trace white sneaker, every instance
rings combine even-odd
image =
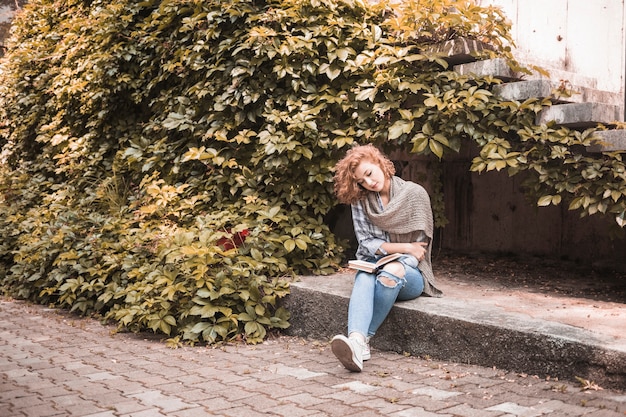
[[[362,360],[365,361],[371,359],[371,354],[369,342],[370,338],[368,337],[367,337],[364,344],[360,343],[362,350]]]
[[[360,343],[353,339],[350,339],[342,335],[336,335],[331,342],[331,349],[334,354],[346,369],[355,372],[362,372],[363,366],[362,349]]]
[[[371,337],[365,337],[358,333],[354,332],[354,333],[349,334],[348,338],[357,344],[361,349],[362,356],[362,360],[365,361],[371,359],[371,354],[369,342]]]

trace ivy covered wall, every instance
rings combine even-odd
[[[255,344],[269,332],[288,326],[289,313],[278,307],[277,300],[289,293],[289,281],[300,273],[327,274],[342,266],[344,246],[328,227],[328,216],[337,204],[332,193],[333,168],[337,160],[355,143],[374,143],[388,151],[418,156],[441,174],[442,161],[453,160],[470,146],[475,150],[468,169],[476,172],[497,171],[526,175],[525,193],[541,205],[565,205],[583,215],[601,213],[620,225],[625,219],[626,171],[619,154],[584,155],[580,150],[593,142],[593,131],[578,132],[554,126],[534,126],[535,116],[550,100],[502,101],[490,91],[498,80],[455,73],[435,45],[460,37],[493,45],[482,54],[510,58],[508,24],[499,10],[459,0],[406,1],[400,9],[353,0],[160,0],[133,1],[31,0],[18,15],[0,73],[0,284],[5,293],[102,317],[130,330],[150,329],[170,336],[173,342],[217,342],[238,338]],[[431,188],[438,226],[446,222],[440,175]]]

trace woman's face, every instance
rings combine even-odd
[[[389,185],[388,182],[388,178],[385,177],[384,173],[378,164],[365,160],[364,160],[355,168],[354,175],[357,183],[367,190],[380,193],[388,190]]]

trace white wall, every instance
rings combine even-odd
[[[9,22],[13,17],[14,12],[10,6],[0,6],[0,23],[2,23]]]
[[[475,0],[478,4],[484,6],[493,5],[501,7],[512,24],[512,34],[517,46],[515,53],[518,59],[525,63],[535,64],[554,71],[558,77],[558,71],[573,73],[571,81],[576,85],[624,95],[626,67],[626,9],[624,0]]]

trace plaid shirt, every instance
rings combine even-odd
[[[357,241],[359,245],[356,254],[357,259],[366,259],[377,258],[388,253],[381,248],[382,244],[390,241],[389,234],[373,224],[367,217],[360,201],[351,205],[354,230]],[[378,196],[379,203],[382,208],[382,202]]]

